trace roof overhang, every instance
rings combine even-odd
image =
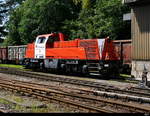
[[[140,0],[123,0],[121,1],[125,4],[132,3],[134,3]]]
[[[145,4],[150,3],[150,0],[122,0],[123,5],[124,4],[133,5],[141,5]]]

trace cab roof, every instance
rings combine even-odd
[[[36,36],[38,37],[44,37],[42,36],[47,37],[54,35],[54,33],[50,33],[52,34],[44,34]]]
[[[128,4],[131,5],[129,4],[134,5],[141,5],[146,3],[150,3],[150,0],[122,0],[124,4]]]

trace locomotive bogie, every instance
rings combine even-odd
[[[60,73],[67,74],[74,73],[88,75],[94,73],[96,73],[104,76],[105,75],[107,76],[115,74],[119,74],[119,72],[117,72],[119,69],[120,63],[117,61],[103,61],[95,60],[93,63],[93,60],[80,60],[64,59],[27,59],[25,60],[26,64],[25,64],[27,68],[38,69],[42,69],[46,71],[54,71]]]
[[[44,62],[44,67],[46,68],[57,69],[58,68],[58,64],[59,60],[57,59],[45,59]]]
[[[25,57],[24,62],[24,64],[26,68],[35,69],[43,69],[44,67],[45,66],[40,64],[45,64],[43,62],[45,61],[42,59],[26,59]]]

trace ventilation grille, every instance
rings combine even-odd
[[[98,55],[97,48],[97,41],[95,40],[83,40],[81,41],[80,42],[80,47],[84,47],[85,49],[86,55],[88,60],[89,59],[97,59]]]

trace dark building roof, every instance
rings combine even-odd
[[[136,5],[137,3],[137,5],[141,4],[150,3],[150,0],[123,0],[123,3],[126,4]]]
[[[123,0],[123,3],[131,3],[139,1],[140,0]]]

